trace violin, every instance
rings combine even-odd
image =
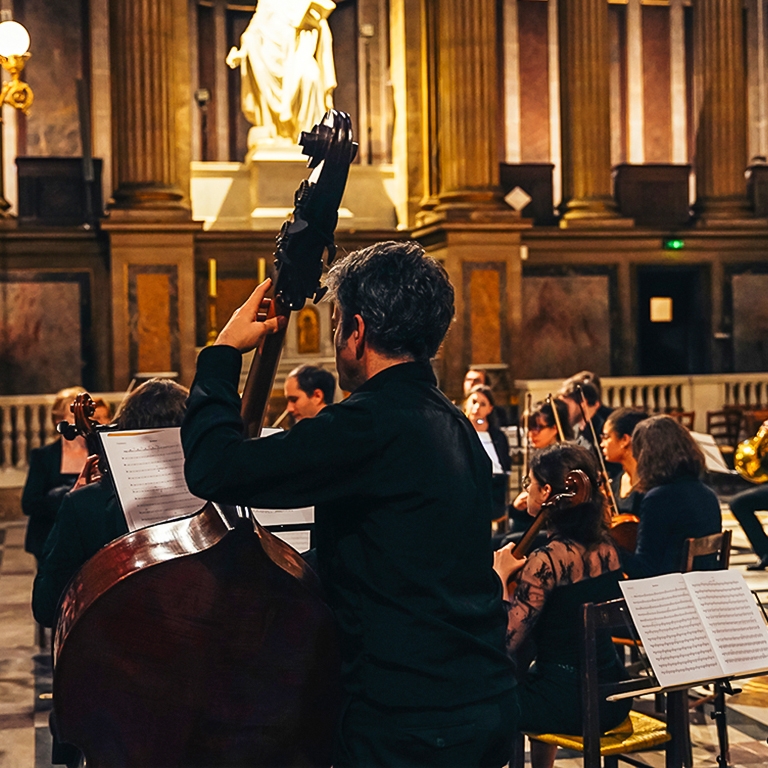
[[[87,461],[84,469],[86,485],[93,482],[107,475],[107,467],[97,432],[108,427],[99,423],[94,417],[96,406],[90,395],[84,392],[76,396],[75,400],[70,404],[70,409],[74,416],[74,424],[64,421],[59,422],[56,427],[57,432],[65,439],[72,440],[79,436],[85,438],[88,456],[97,456],[97,461],[95,466]]]
[[[90,768],[113,766],[308,766],[330,766],[332,741],[340,703],[340,653],[334,617],[324,600],[318,578],[296,551],[260,526],[248,509],[208,503],[197,514],[134,531],[110,543],[87,562],[73,579],[59,607],[53,647],[54,665],[53,702],[58,740],[78,746]],[[270,312],[287,316],[308,298],[320,299],[323,256],[333,257],[333,234],[349,168],[356,151],[349,115],[332,110],[300,141],[313,173],[297,190],[294,213],[278,237],[275,259],[274,296]],[[245,434],[259,434],[285,333],[269,336],[250,370],[242,403]]]
[[[633,514],[620,513],[607,471],[604,459],[591,418],[586,411],[586,401],[581,385],[576,385],[581,398],[579,406],[584,421],[589,425],[593,441],[599,460],[601,469],[600,480],[604,493],[609,505],[610,514],[609,523],[610,534],[616,544],[629,552],[634,552],[636,547],[639,518]]]

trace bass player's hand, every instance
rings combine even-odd
[[[280,316],[267,319],[271,300],[264,297],[271,286],[271,281],[269,278],[260,284],[242,306],[235,311],[216,339],[215,345],[227,345],[232,346],[244,353],[260,346],[266,336],[284,328],[287,322],[287,318]]]

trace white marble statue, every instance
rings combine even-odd
[[[332,93],[336,85],[331,34],[327,19],[336,4],[330,0],[259,0],[255,13],[242,36],[240,49],[232,48],[227,57],[227,64],[232,68],[241,67],[242,111],[252,125],[248,139],[249,157],[260,148],[284,144],[296,144],[301,130],[310,130],[332,105]]]

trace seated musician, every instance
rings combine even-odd
[[[295,423],[304,418],[313,418],[327,405],[333,403],[336,385],[335,377],[330,372],[319,367],[305,364],[294,369],[287,376],[284,387],[284,392],[287,402],[287,411],[293,418]]]
[[[611,412],[603,425],[600,446],[606,462],[621,464],[622,470],[611,481],[612,492],[618,508],[618,514],[629,514],[638,516],[643,494],[637,487],[639,480],[637,473],[637,464],[632,447],[632,434],[636,425],[648,417],[645,412],[624,408],[620,408]]]
[[[22,496],[21,504],[24,514],[29,517],[24,546],[25,550],[34,555],[39,564],[42,558],[45,541],[53,526],[56,515],[64,495],[71,490],[87,458],[87,449],[83,437],[69,442],[58,436],[53,442],[31,451],[29,469]],[[84,392],[83,388],[71,387],[59,390],[52,407],[51,417],[54,428],[61,421],[74,422],[74,417],[69,407],[77,395]]]
[[[591,497],[583,504],[549,512],[547,519],[548,540],[544,546],[532,552],[526,561],[513,558],[511,544],[495,553],[494,567],[502,581],[507,599],[509,578],[514,574],[518,584],[507,605],[508,616],[507,651],[516,658],[522,679],[518,688],[521,714],[518,726],[523,732],[580,734],[582,729],[580,656],[583,630],[580,607],[586,602],[600,602],[621,597],[618,582],[622,578],[618,553],[607,532],[603,495],[599,488],[597,463],[589,450],[576,444],[562,443],[533,454],[528,479],[528,512],[533,516],[538,514],[544,502],[565,491],[565,479],[568,472],[578,468],[587,474],[591,487]],[[598,643],[599,672],[604,682],[624,679],[626,675],[608,635]],[[600,714],[603,731],[617,726],[627,717],[632,701],[602,702]],[[533,741],[531,755],[533,768],[545,768],[553,764],[557,747]],[[533,654],[535,663],[528,668]]]
[[[504,619],[500,585],[490,566],[491,463],[467,418],[439,391],[429,361],[436,353],[454,315],[454,293],[444,268],[415,243],[379,243],[351,254],[332,266],[327,281],[334,309],[336,363],[341,388],[352,393],[345,401],[325,407],[315,418],[302,420],[290,430],[256,440],[243,438],[237,387],[243,352],[254,347],[281,325],[276,318],[262,322],[258,314],[270,281],[263,283],[225,326],[215,344],[201,351],[182,432],[187,482],[192,492],[210,500],[265,508],[315,505],[318,570],[339,626],[343,661],[342,680],[346,701],[337,729],[333,768],[367,765],[407,766],[503,766],[506,762],[517,710],[513,665],[504,652]]]
[[[90,457],[75,489],[64,497],[53,527],[45,543],[43,559],[34,582],[32,606],[35,619],[44,626],[53,626],[58,603],[70,580],[85,562],[110,541],[128,532],[125,518],[116,500],[110,479],[101,479],[89,484],[84,483],[84,477],[94,465],[96,457]],[[143,383],[127,396],[114,420],[117,430],[180,426],[184,413],[187,390],[170,380],[152,379]]]
[[[764,484],[745,490],[735,495],[729,502],[731,510],[744,531],[755,553],[758,557],[758,561],[747,566],[747,570],[754,571],[762,571],[768,567],[768,538],[761,522],[757,517],[756,512],[768,510],[768,482]],[[768,443],[760,441],[756,437],[753,442],[760,442],[755,448],[755,454],[764,463],[768,454]],[[763,423],[761,429],[768,429],[768,420]]]
[[[470,392],[463,406],[463,411],[473,426],[492,464],[493,500],[494,504],[493,519],[497,520],[507,515],[507,489],[508,475],[511,469],[511,461],[507,437],[498,425],[493,395],[490,387],[483,385],[476,385]]]
[[[551,401],[540,401],[534,405],[527,419],[527,423],[521,422],[520,426],[526,430],[530,445],[533,449],[538,450],[561,443],[560,431],[562,430],[562,441],[571,441],[574,437],[573,430],[570,424],[568,407],[562,399],[555,399]],[[522,513],[527,517],[527,491],[523,490],[514,500],[512,504],[513,509]],[[557,417],[554,413],[557,409]]]
[[[681,568],[682,549],[685,539],[707,536],[721,532],[721,515],[719,502],[715,493],[700,480],[705,468],[704,456],[687,429],[669,415],[655,415],[638,423],[632,434],[632,446],[637,465],[639,488],[645,493],[639,508],[639,521],[636,549],[633,555],[622,552],[622,565],[629,578],[641,578],[676,572]]]

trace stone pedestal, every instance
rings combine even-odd
[[[177,373],[179,383],[190,386],[195,371],[195,321],[194,236],[201,226],[193,223],[148,226],[144,223],[115,223],[107,220],[102,227],[109,232],[111,249],[112,331],[114,390],[126,389],[136,374],[155,373]]]
[[[437,366],[441,388],[451,397],[458,400],[462,395],[462,383],[466,371],[471,365],[499,371],[496,389],[504,397],[504,381],[513,382],[521,343],[520,332],[522,321],[522,278],[521,233],[530,226],[530,222],[520,222],[515,225],[444,222],[437,225],[415,229],[413,235],[429,252],[445,266],[455,290],[455,317],[438,357]]]

